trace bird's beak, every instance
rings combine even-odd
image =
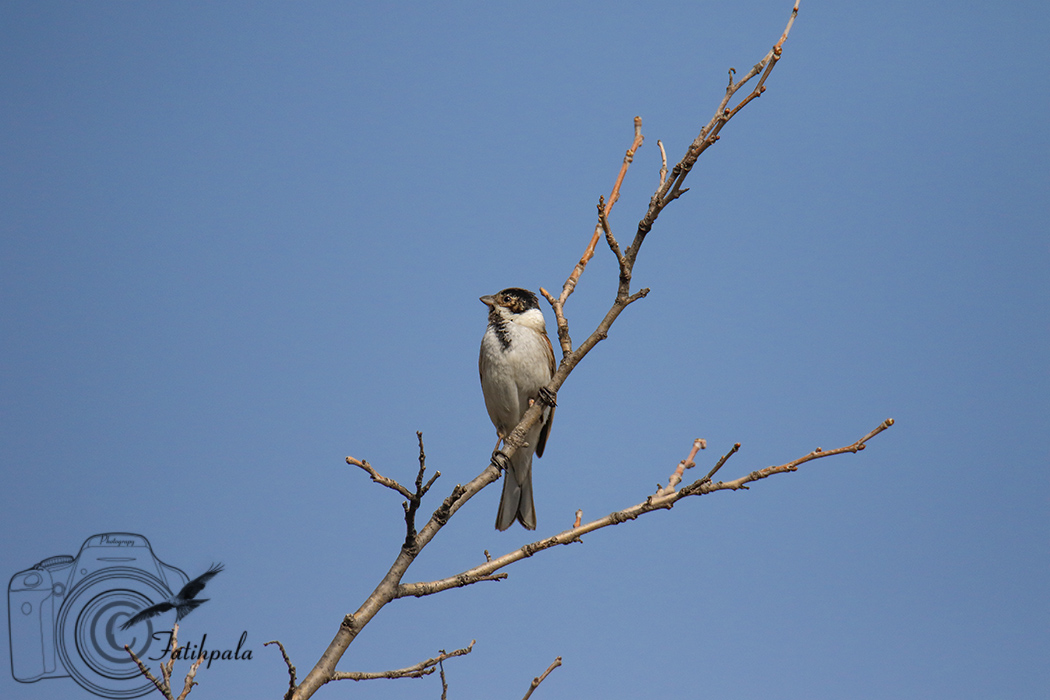
[[[480,301],[488,306],[488,307],[493,308],[495,305],[495,299],[493,295],[486,295],[481,297],[480,296]]]

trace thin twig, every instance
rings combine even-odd
[[[173,671],[175,659],[179,656],[179,648],[177,640],[179,627],[177,623],[172,628],[170,643],[170,652],[168,660],[160,663],[162,679],[157,679],[148,668],[128,645],[124,645],[124,649],[129,653],[143,675],[152,682],[156,689],[160,692],[169,700],[185,700],[194,686],[199,685],[195,680],[195,676],[204,658],[201,654],[191,666],[185,678],[183,689],[177,697],[173,695],[170,682]]]
[[[533,679],[528,690],[522,700],[528,700],[533,692],[554,669],[562,665],[562,657],[558,656],[555,660],[545,671],[542,675]]]
[[[124,645],[125,650],[129,653],[143,675],[154,684],[157,690],[170,700],[173,700],[170,690],[163,685],[151,672],[148,668],[128,645]]]
[[[178,627],[177,622],[173,627],[172,635],[170,641],[171,653],[167,662],[161,660],[160,667],[162,678],[162,684],[168,689],[170,694],[170,680],[174,664],[174,659],[177,654],[179,649],[177,641]]]
[[[408,489],[396,481],[387,477],[381,475],[365,460],[360,460],[348,455],[346,458],[347,463],[361,468],[369,474],[373,482],[380,484],[397,492],[406,498],[411,499],[413,495]]]
[[[352,680],[356,681],[382,679],[415,678],[420,678],[433,673],[438,664],[447,659],[465,655],[471,653],[476,640],[472,640],[468,647],[449,652],[440,649],[438,656],[405,668],[380,672],[334,672],[329,680]]]
[[[408,499],[403,505],[405,511],[406,535],[404,548],[414,548],[416,543],[416,534],[415,519],[416,513],[423,497],[436,478],[440,476],[440,472],[435,473],[434,477],[424,486],[422,482],[426,467],[426,459],[421,431],[416,431],[419,451],[419,467],[415,481],[416,492],[409,495]]]
[[[423,497],[442,474],[437,470],[427,483],[423,484],[423,479],[426,467],[426,458],[421,431],[416,431],[419,451],[419,467],[415,481],[415,493],[395,480],[382,475],[367,461],[348,456],[345,461],[350,465],[358,466],[369,474],[373,482],[378,483],[397,492],[407,499],[402,505],[405,512],[406,534],[404,545],[408,550],[416,547],[416,538],[415,517]]]
[[[594,253],[603,229],[600,221],[595,229],[584,253],[564,284],[559,296],[556,300],[547,290],[541,287],[540,292],[551,305],[555,315],[560,347],[564,356],[572,352],[572,344],[568,329],[568,323],[564,313],[564,306]],[[642,119],[637,115],[634,119],[634,138],[631,145],[626,151],[624,159],[608,200],[604,202],[600,216],[608,216],[619,197],[620,189],[628,169],[637,150],[644,143],[644,136],[641,131]]]
[[[850,445],[826,451],[818,448],[800,458],[784,464],[771,466],[752,472],[746,476],[727,482],[717,482],[713,483],[706,481],[707,477],[685,487],[679,491],[679,497],[708,493],[720,490],[729,490],[748,489],[747,483],[767,478],[775,474],[797,471],[798,467],[807,462],[826,457],[847,453],[856,453],[865,449],[867,441],[890,427],[894,424],[894,419],[889,418],[865,436]]]
[[[667,161],[666,152],[662,141],[658,139],[657,142],[661,155],[661,167],[659,173],[659,186],[662,187],[666,181],[667,173]]]
[[[292,663],[283,644],[277,640],[272,640],[264,643],[264,646],[273,645],[277,645],[287,666],[289,677],[289,688],[285,696],[286,699],[294,692],[296,685],[296,668]]]
[[[687,457],[679,463],[675,471],[669,478],[669,482],[667,487],[658,487],[657,494],[662,495],[673,492],[677,484],[681,482],[685,470],[695,467],[695,458],[700,449],[706,449],[706,440],[698,437],[694,442],[691,450]]]
[[[733,447],[724,455],[719,460],[704,478],[704,480],[709,481],[719,471],[729,458],[739,450],[741,446],[741,443],[735,443]]]
[[[194,686],[199,685],[194,679],[197,672],[204,659],[203,655],[197,657],[197,659],[191,666],[185,678],[184,687],[177,700],[185,700]]]
[[[765,91],[765,83],[782,54],[782,49],[799,11],[799,0],[796,0],[784,31],[778,42],[760,62],[756,64],[738,81],[732,81],[735,70],[731,69],[729,84],[726,89],[726,93],[715,114],[689,147],[684,157],[672,170],[669,177],[661,185],[651,200],[649,210],[639,224],[636,240],[639,244],[651,228],[662,209],[687,191],[682,184],[699,156],[719,139],[719,133],[725,124],[745,106]],[[730,109],[728,104],[739,90],[760,72],[762,76],[753,90],[734,107]]]
[[[598,211],[599,226],[604,233],[607,243],[614,254],[619,264],[623,265],[623,257],[618,243],[612,233],[605,208],[604,196],[599,198]]]

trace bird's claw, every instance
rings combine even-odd
[[[538,393],[539,398],[550,407],[556,407],[556,393],[546,387],[542,387]]]
[[[491,464],[495,466],[502,471],[507,471],[511,465],[508,457],[503,452],[498,449],[493,451],[491,458]]]

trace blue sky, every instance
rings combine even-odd
[[[610,222],[628,240],[657,182],[660,138],[674,162],[714,111],[732,66],[743,72],[762,57],[784,29],[789,1],[746,2],[353,4],[349,3],[2,3],[0,18],[0,445],[4,578],[106,531],[145,534],[159,558],[195,577],[217,560],[227,566],[206,588],[211,601],[184,621],[185,638],[231,648],[245,631],[251,661],[214,663],[191,698],[281,697],[288,681],[279,654],[262,642],[280,638],[303,675],[382,576],[404,538],[400,499],[343,462],[351,454],[408,483],[416,474],[415,430],[423,431],[430,469],[442,472],[424,512],[485,467],[493,441],[475,370],[486,309],[476,298],[508,286],[559,289],[593,231],[597,196],[608,193],[639,114],[646,135]],[[666,210],[646,242],[633,279],[653,292],[630,309],[563,387],[547,453],[535,464],[539,538],[566,529],[578,507],[589,520],[644,500],[702,436],[704,471],[736,441],[744,445],[720,473],[724,479],[857,439],[890,416],[898,423],[861,454],[819,461],[741,492],[707,495],[514,565],[509,580],[391,604],[363,632],[340,664],[342,671],[400,668],[477,639],[473,654],[445,663],[452,697],[519,697],[557,655],[564,661],[533,697],[1042,698],[1050,681],[1048,506],[1048,164],[1046,3],[805,2],[767,92],[732,121],[690,175],[691,191]],[[498,485],[474,498],[421,556],[405,580],[441,579],[532,540],[524,530],[494,531]],[[616,288],[613,256],[600,248],[567,309],[579,343],[606,310]],[[439,698],[437,678],[324,687],[316,697]],[[18,684],[0,671],[3,698],[93,698],[68,678]]]

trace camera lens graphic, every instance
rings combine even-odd
[[[115,567],[98,571],[78,583],[62,605],[58,618],[56,646],[65,668],[82,687],[98,695],[109,698],[132,698],[144,695],[154,690],[153,684],[141,674],[136,664],[124,648],[125,643],[145,662],[149,655],[158,656],[167,640],[152,639],[153,627],[149,619],[126,631],[120,629],[120,625],[140,610],[168,597],[170,593],[161,581],[140,570]]]

